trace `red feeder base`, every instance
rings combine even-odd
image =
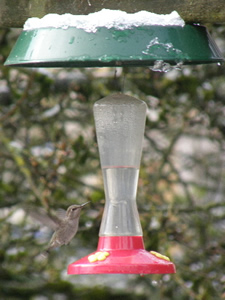
[[[142,236],[109,236],[105,237],[100,237],[99,239],[97,251],[73,263],[68,266],[68,274],[114,274],[160,274],[175,273],[175,267],[173,263],[168,260],[168,258],[155,252],[149,252],[145,250]]]

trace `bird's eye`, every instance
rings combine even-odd
[[[72,208],[73,211],[77,209],[76,208]]]

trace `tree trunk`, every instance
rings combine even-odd
[[[27,18],[32,17],[42,17],[49,13],[55,13],[62,14],[66,13],[77,14],[87,14],[101,10],[103,8],[123,10],[127,12],[132,13],[142,10],[146,10],[152,12],[160,14],[166,14],[176,10],[187,23],[225,23],[225,0],[165,0],[99,0],[40,0],[0,0],[0,27],[22,27]]]

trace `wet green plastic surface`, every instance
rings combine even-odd
[[[48,28],[44,28],[27,31],[23,31],[5,63],[5,65],[32,67],[92,67],[115,66],[152,66],[156,60],[162,60],[173,65],[182,62],[185,64],[200,64],[207,63],[222,62],[223,60],[219,50],[204,26],[186,25],[184,27],[174,26],[148,26],[136,27],[124,30],[108,29],[104,27],[100,28],[94,33],[89,33],[81,29],[70,27],[66,29]]]

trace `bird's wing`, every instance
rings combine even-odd
[[[46,226],[52,228],[50,229],[56,230],[60,224],[61,220],[57,217],[49,214],[43,209],[39,207],[26,207],[28,208],[23,208],[30,216],[38,221],[42,224]]]

